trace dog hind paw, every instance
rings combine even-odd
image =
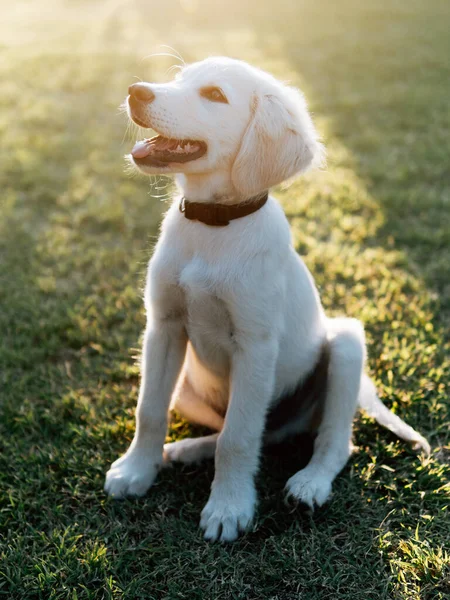
[[[204,438],[187,438],[182,440],[165,444],[163,454],[165,463],[178,462],[185,464],[193,464],[198,463],[207,458],[212,458],[214,455],[214,450],[215,446],[210,443]]]

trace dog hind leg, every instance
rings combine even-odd
[[[204,460],[213,458],[216,450],[217,439],[219,434],[215,433],[210,435],[197,438],[188,438],[170,443],[164,445],[164,455],[166,463],[171,462],[180,462],[184,464],[190,464],[197,463]]]
[[[308,465],[289,479],[286,485],[287,495],[308,505],[313,509],[315,504],[321,506],[329,497],[333,480],[345,465],[351,452],[352,421],[357,408],[365,351],[364,331],[362,326],[356,319],[329,319],[328,340],[330,347],[330,359],[327,382],[327,389],[321,422],[318,428],[318,434],[315,441],[313,455]]]
[[[180,379],[180,383],[173,400],[172,407],[176,409],[182,416],[192,423],[202,425],[214,430],[221,431],[224,420],[222,416],[209,404],[202,399],[194,390],[186,374],[187,373],[183,373]],[[176,462],[180,462],[184,464],[190,464],[214,457],[218,433],[210,435],[204,436],[197,438],[188,438],[170,443],[164,445],[164,455],[165,463]]]
[[[175,393],[171,404],[171,408],[175,408],[180,414],[183,417],[191,423],[195,424],[202,425],[216,431],[221,431],[224,422],[224,418],[210,404],[197,394],[189,380],[188,375],[184,372],[180,378],[180,383]]]

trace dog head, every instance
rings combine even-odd
[[[225,58],[210,58],[185,67],[172,82],[165,84],[136,83],[130,86],[127,104],[130,118],[140,126],[153,129],[159,135],[135,144],[130,157],[131,162],[141,171],[148,174],[165,173],[202,174],[226,172],[236,194],[243,199],[252,196],[302,172],[321,159],[323,151],[301,92],[279,82],[270,75],[241,61]]]

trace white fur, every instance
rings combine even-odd
[[[286,390],[292,389],[312,370],[324,340],[330,347],[328,390],[311,463],[288,480],[286,488],[289,495],[312,506],[323,504],[329,496],[332,482],[350,455],[352,420],[359,401],[372,408],[382,406],[363,370],[365,346],[363,326],[354,319],[328,319],[324,313],[312,277],[292,246],[288,222],[278,202],[272,196],[262,209],[225,227],[212,227],[185,218],[178,208],[179,199],[175,199],[163,222],[161,234],[149,266],[145,298],[148,320],[143,347],[142,382],[137,409],[136,434],[128,452],[113,464],[107,475],[105,489],[113,497],[145,494],[162,463],[169,403],[191,420],[221,432],[204,438],[165,444],[164,459],[191,462],[214,456],[216,469],[210,497],[202,513],[201,525],[208,540],[232,541],[253,519],[256,501],[255,480],[267,411]],[[150,86],[156,99],[130,115],[166,137],[206,141],[208,153],[196,161],[156,169],[145,167],[144,172],[178,173],[177,182],[185,198],[197,201],[239,202],[304,170],[322,158],[322,149],[301,93],[278,82],[271,76],[240,61],[220,58],[189,65],[174,82]],[[430,450],[426,441],[386,409],[372,414],[383,414],[385,426]],[[227,96],[229,104],[210,102],[197,93],[205,85],[219,86]],[[279,438],[310,427],[312,415],[305,415],[272,437]]]

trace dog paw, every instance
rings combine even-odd
[[[158,472],[158,468],[150,462],[148,456],[144,456],[140,455],[135,452],[128,452],[113,463],[110,469],[107,473],[104,488],[105,492],[110,496],[116,499],[121,499],[129,497],[143,496],[151,486]]]
[[[231,494],[225,490],[220,490],[216,488],[212,492],[209,500],[202,512],[200,526],[204,531],[204,538],[209,541],[231,542],[236,540],[240,534],[248,529],[253,519],[255,510],[256,500],[256,493],[254,489],[248,490],[246,494]]]
[[[211,452],[208,452],[208,448],[205,448],[202,438],[187,438],[182,440],[170,443],[164,445],[164,460],[166,464],[172,462],[178,462],[184,464],[192,464],[200,462],[204,459],[211,456]]]
[[[198,440],[187,438],[186,439],[170,443],[164,445],[164,456],[165,462],[179,462],[185,464],[189,464],[198,462],[198,444],[194,443]]]
[[[287,481],[285,489],[287,498],[304,503],[314,510],[315,505],[322,506],[328,499],[331,493],[331,487],[332,481],[329,476],[323,474],[315,469],[306,467],[306,468],[298,472]]]

